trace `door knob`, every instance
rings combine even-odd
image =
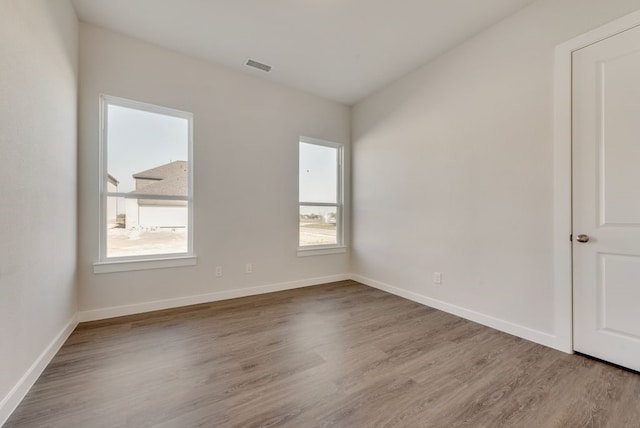
[[[581,235],[577,235],[576,240],[581,243],[585,243],[589,241],[590,238],[589,235],[583,234],[579,234]]]

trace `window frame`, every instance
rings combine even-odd
[[[99,165],[99,244],[98,261],[94,264],[94,273],[99,273],[149,269],[159,267],[185,266],[195,264],[195,257],[193,249],[194,224],[193,207],[193,114],[185,111],[109,95],[101,94],[100,99]],[[108,192],[108,107],[111,105],[122,107],[184,119],[188,120],[188,173],[188,196],[164,196],[145,194],[137,194],[135,199],[174,200],[183,200],[187,202],[187,252],[149,254],[134,256],[107,257],[107,202],[109,197],[125,197],[129,192]]]
[[[344,144],[310,137],[300,136],[298,144],[298,232],[298,242],[297,246],[298,252],[298,256],[306,256],[328,254],[347,252],[344,239]],[[300,201],[300,180],[299,176],[300,166],[300,146],[302,143],[337,149],[336,183],[337,187],[337,199],[336,203],[327,203],[304,201]],[[336,207],[336,244],[309,245],[305,246],[300,246],[300,207]]]

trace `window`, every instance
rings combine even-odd
[[[102,115],[101,156],[101,204],[100,261],[131,261],[188,256],[192,256],[192,175],[192,114],[163,107],[107,96],[101,96]]]
[[[299,249],[304,250],[309,250],[329,248],[343,247],[343,198],[342,167],[343,145],[305,137],[301,137],[299,145]]]

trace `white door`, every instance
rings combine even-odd
[[[574,350],[617,364],[640,371],[640,28],[634,28],[574,52],[573,57],[573,229]]]

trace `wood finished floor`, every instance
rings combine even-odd
[[[351,281],[84,324],[76,329],[4,427],[29,427],[297,427],[640,427],[640,375],[580,356],[567,355]]]

